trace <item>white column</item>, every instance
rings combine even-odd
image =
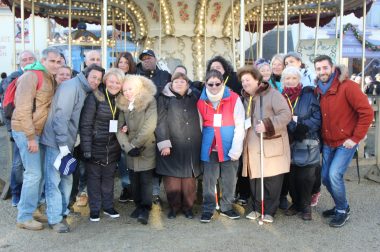
[[[263,32],[264,34],[263,30],[264,18],[264,0],[261,0],[260,21],[260,42],[259,47],[260,45],[259,50],[259,58],[262,58],[263,56]]]
[[[343,25],[344,7],[344,0],[340,0],[340,22],[339,41],[339,52],[338,63],[341,64],[342,62],[343,54],[342,49],[343,51]]]
[[[102,57],[102,66],[105,70],[106,69],[108,68],[107,63],[107,40],[107,20],[108,22],[107,10],[108,6],[107,5],[107,0],[103,0],[102,22],[102,41],[101,45]]]
[[[72,0],[69,0],[69,4],[68,23],[68,30],[69,28],[68,35],[68,66],[72,67],[72,33]]]
[[[25,20],[24,9],[24,0],[21,0],[21,5],[20,9],[21,15],[21,42],[23,50],[25,50],[25,33],[24,35],[25,29],[25,22],[24,18]]]
[[[245,64],[245,59],[244,44],[244,40],[245,24],[244,20],[245,16],[245,2],[246,1],[242,0],[240,2],[240,40],[240,67],[243,67]]]
[[[316,56],[317,52],[318,40],[318,36],[320,20],[320,8],[321,0],[318,0],[317,18],[316,23],[315,34],[314,51],[314,59]]]
[[[366,40],[366,14],[367,10],[366,5],[366,0],[363,0],[363,27],[362,31],[363,35],[362,44],[362,76],[361,85],[361,89],[364,90],[365,78],[365,60],[366,62],[365,54],[366,50],[365,46]]]
[[[284,54],[287,54],[287,49],[288,45],[287,42],[288,38],[287,34],[288,24],[288,0],[284,0]]]
[[[32,0],[32,11],[31,15],[32,15],[31,19],[32,23],[32,44],[33,52],[35,53],[36,48],[35,45],[35,34],[36,36],[35,27],[35,9],[34,11],[35,7],[34,4],[35,0]]]

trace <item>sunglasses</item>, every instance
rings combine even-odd
[[[217,87],[218,87],[223,83],[219,82],[217,83],[208,83],[206,84],[210,87],[213,87],[215,85]]]

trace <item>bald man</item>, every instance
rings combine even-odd
[[[89,50],[85,55],[85,67],[88,66],[92,65],[90,64],[95,64],[99,66],[101,66],[101,56],[100,51],[96,50]]]

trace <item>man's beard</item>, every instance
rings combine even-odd
[[[320,75],[319,78],[323,83],[326,83],[330,78],[332,74],[327,74],[329,75],[325,74],[324,75]]]

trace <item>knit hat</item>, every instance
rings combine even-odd
[[[77,160],[69,153],[61,159],[61,163],[59,167],[59,170],[62,175],[68,175],[72,174],[75,170],[77,165]]]
[[[293,57],[298,60],[302,62],[302,60],[301,55],[293,51],[288,53],[287,53],[284,58],[284,62],[286,59],[286,58],[291,57]]]

